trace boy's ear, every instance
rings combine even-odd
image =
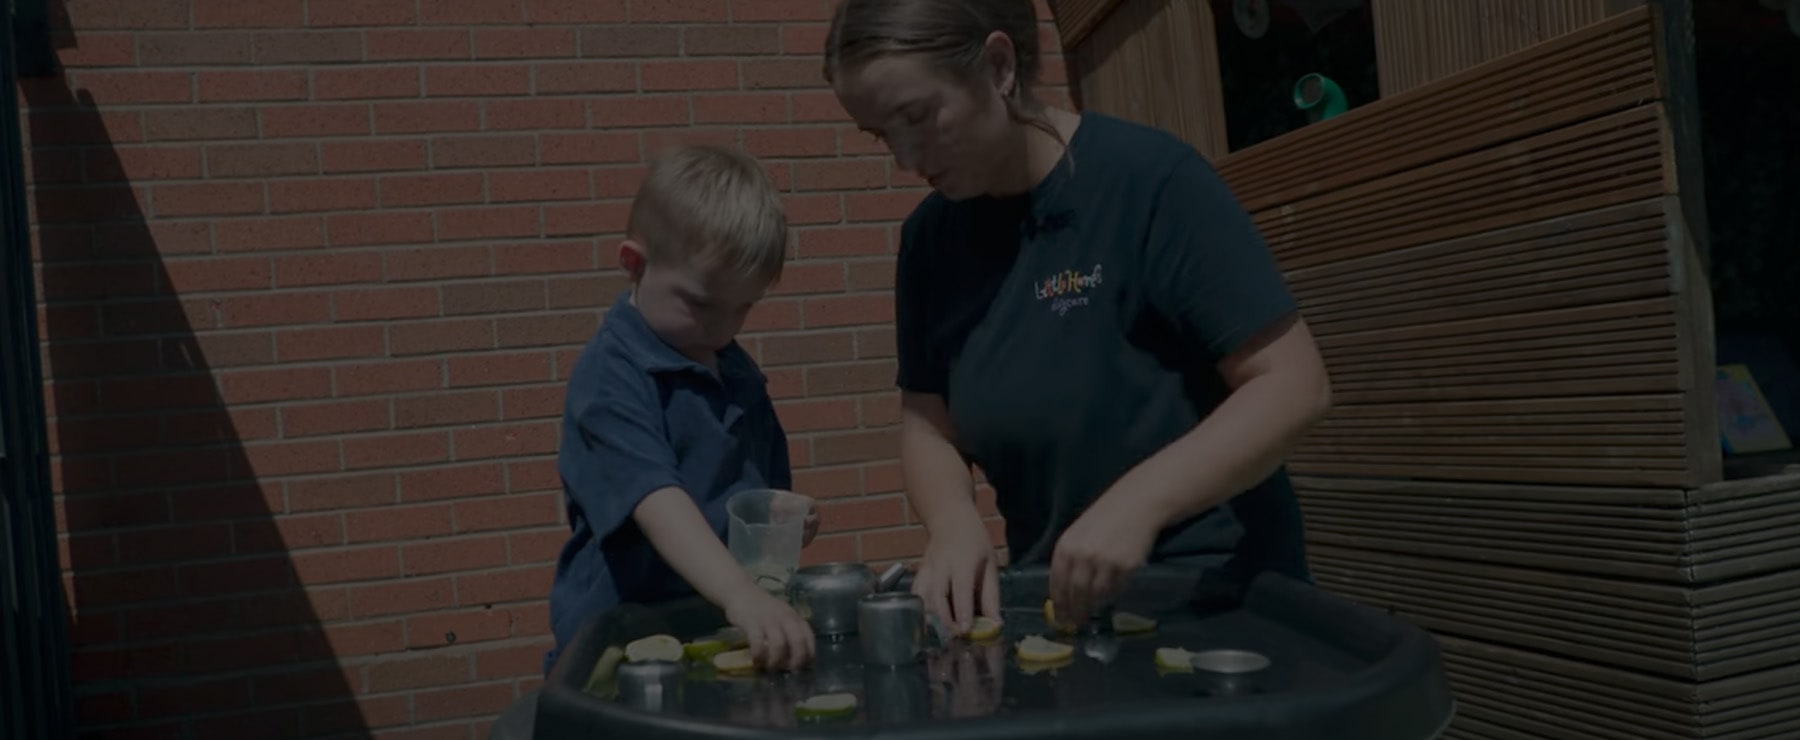
[[[648,261],[643,246],[634,240],[628,238],[620,243],[618,257],[618,263],[628,274],[634,283],[641,280]]]

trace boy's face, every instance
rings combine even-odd
[[[766,294],[767,284],[754,278],[741,277],[726,269],[711,269],[674,260],[651,262],[637,243],[628,240],[621,248],[620,263],[633,277],[635,283],[633,302],[648,324],[661,339],[691,359],[710,365],[714,353],[730,344],[742,328],[750,310]]]

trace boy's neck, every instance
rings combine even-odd
[[[651,332],[659,340],[685,357],[698,363],[705,367],[715,375],[720,374],[718,351],[692,352],[678,347],[656,332],[654,328],[650,327]],[[638,308],[637,300],[638,296],[636,285],[632,289],[627,302],[634,308]]]

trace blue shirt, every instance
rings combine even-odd
[[[597,613],[623,602],[652,603],[693,594],[693,588],[667,564],[632,520],[632,512],[649,494],[665,487],[679,487],[691,496],[718,537],[726,537],[726,500],[737,491],[755,488],[790,488],[791,476],[787,442],[766,389],[766,379],[749,354],[735,342],[718,352],[718,374],[688,358],[656,336],[626,292],[615,303],[578,359],[568,384],[558,462],[572,533],[560,554],[550,597],[551,620],[556,646],[546,658],[545,671],[581,625]]]

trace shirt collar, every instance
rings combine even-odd
[[[712,371],[703,364],[688,357],[660,338],[648,324],[643,315],[630,300],[634,290],[625,290],[615,301],[605,318],[606,325],[613,328],[640,359],[646,371],[656,373],[689,371],[712,377]],[[734,340],[718,352],[720,375],[728,377],[748,377],[764,379],[748,353]]]

